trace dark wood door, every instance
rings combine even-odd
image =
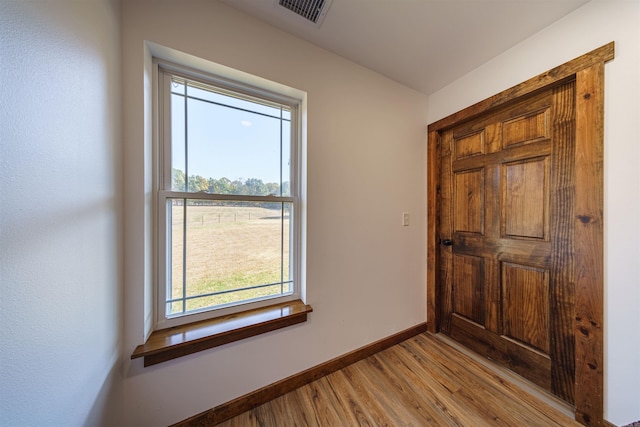
[[[574,229],[575,83],[570,81],[533,95],[514,104],[443,131],[441,142],[441,197],[440,204],[441,286],[440,330],[470,348],[490,358],[550,391],[571,404],[574,400],[575,362],[574,357],[574,284],[573,273]]]

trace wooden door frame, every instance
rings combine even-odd
[[[576,80],[576,92],[575,213],[575,251],[574,255],[575,299],[575,322],[574,326],[576,371],[575,376],[575,419],[585,425],[594,426],[603,426],[603,307],[604,303],[603,236],[603,162],[604,140],[604,64],[614,58],[614,41],[471,106],[428,125],[427,188],[427,322],[429,331],[435,333],[440,331],[440,247],[439,243],[440,183],[440,137],[443,131],[500,107],[507,106],[524,96],[532,94],[567,80]]]

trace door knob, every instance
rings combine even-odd
[[[453,243],[453,241],[449,239],[443,239],[442,241],[441,239],[441,244],[445,246],[451,246]]]

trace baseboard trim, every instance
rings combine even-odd
[[[171,427],[199,427],[212,426],[230,419],[257,406],[265,403],[325,376],[395,345],[427,330],[427,323],[422,323],[413,327],[355,350],[279,381],[220,405],[172,425]]]

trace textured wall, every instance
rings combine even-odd
[[[89,2],[67,1],[1,1],[0,6],[0,374],[0,426],[49,426],[118,425],[122,419],[122,379],[116,367],[121,353],[121,273],[121,229],[120,8],[118,2],[99,0]]]

